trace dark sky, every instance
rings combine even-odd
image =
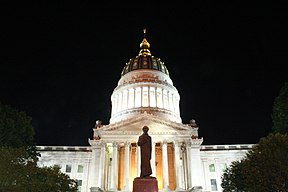
[[[284,82],[288,81],[287,68],[287,49],[281,43],[286,33],[284,15],[280,5],[275,13],[269,4],[261,1],[253,4],[249,1],[218,2],[210,1],[193,1],[188,4],[166,3],[156,5],[152,2],[140,1],[138,3],[106,4],[95,1],[40,1],[19,3],[11,1],[1,1],[1,42],[0,87],[0,102],[14,106],[32,117],[36,134],[35,138],[38,145],[88,145],[88,140],[92,135],[92,129],[96,120],[100,119],[105,124],[109,123],[111,107],[110,97],[120,78],[120,74],[126,62],[138,54],[139,46],[143,36],[143,28],[147,28],[147,38],[151,45],[151,54],[163,60],[170,73],[171,78],[180,94],[180,110],[183,123],[187,123],[193,118],[199,126],[199,135],[204,138],[204,144],[221,144],[254,143],[270,132],[272,127],[271,116],[273,102]]]

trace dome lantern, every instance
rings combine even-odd
[[[143,56],[147,55],[151,55],[149,48],[150,48],[150,45],[146,38],[146,29],[143,30],[144,34],[144,37],[141,43],[140,44],[140,49],[141,49],[139,53],[139,55],[145,55]]]
[[[151,44],[147,41],[146,36],[146,29],[144,29],[144,36],[142,41],[140,44],[140,49],[139,54],[135,57],[130,59],[126,64],[122,71],[121,76],[123,76],[129,72],[141,69],[148,69],[160,71],[165,74],[169,76],[169,73],[166,67],[163,62],[159,58],[152,56],[150,50],[149,51],[150,45]]]

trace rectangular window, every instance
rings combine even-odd
[[[137,69],[137,63],[138,59],[135,59],[133,65],[133,69],[132,67],[133,71],[135,69]]]
[[[159,88],[158,87],[156,91],[157,97],[157,102],[156,100],[157,104],[157,107],[162,108],[163,106],[162,91],[163,90]]]
[[[127,73],[129,69],[129,65],[128,64],[125,68],[125,73]]]
[[[150,107],[156,107],[156,102],[155,91],[155,87],[150,87]]]
[[[82,180],[77,180],[77,184],[79,186],[77,187],[82,186]]]
[[[216,179],[210,179],[211,185],[211,191],[217,191],[217,184]]]
[[[227,164],[225,163],[221,163],[220,165],[220,169],[223,171],[225,171],[227,168]]]
[[[57,164],[55,164],[54,167],[61,169],[61,165]]]
[[[137,87],[135,93],[136,91],[135,96],[135,107],[141,107],[141,87]]]
[[[78,187],[77,191],[80,192],[82,187],[82,180],[77,180],[77,187]]]
[[[128,108],[133,108],[134,106],[134,89],[129,89],[128,104]]]
[[[163,104],[165,109],[169,109],[168,102],[168,94],[167,90],[163,90],[163,97],[164,101]]]
[[[78,165],[77,173],[78,172],[79,173],[83,173],[84,167],[83,165]]]
[[[123,110],[127,109],[127,103],[128,95],[128,91],[126,90],[124,90],[123,95],[123,104],[122,109],[125,109]]]
[[[215,165],[214,164],[210,164],[209,167],[209,171],[211,172],[215,172]]]
[[[144,107],[148,107],[148,87],[143,87],[142,90],[142,106]]]
[[[72,165],[66,165],[65,173],[66,172],[67,173],[71,173],[72,167]]]
[[[147,59],[145,56],[143,59],[143,68],[147,68],[148,64]]]
[[[153,69],[158,69],[157,66],[157,64],[155,60],[153,60]]]

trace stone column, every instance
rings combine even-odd
[[[164,102],[164,93],[162,87],[161,89],[161,96],[162,104],[162,108],[165,108],[164,105],[165,107]]]
[[[96,165],[98,164],[96,160],[98,155],[97,150],[98,149],[94,146],[92,146],[92,152],[91,156],[92,155],[90,167],[89,180],[90,185],[89,187],[91,191],[96,190],[97,182],[96,184],[97,180],[96,179],[97,169]]]
[[[148,86],[148,106],[150,107],[151,106],[150,101],[150,86]]]
[[[111,176],[110,188],[109,191],[117,191],[117,183],[116,185],[117,179],[118,168],[117,165],[118,165],[117,161],[118,151],[118,143],[114,142],[113,145],[112,159]]]
[[[105,149],[106,145],[105,143],[101,143],[101,148],[100,155],[99,164],[98,183],[99,191],[101,190],[99,189],[104,189],[104,173],[105,157]]]
[[[155,86],[155,103],[156,107],[158,107],[157,98],[157,88]]]
[[[137,157],[136,158],[136,171],[137,177],[140,177],[141,167],[141,151],[140,146],[137,145],[136,150]]]
[[[151,162],[152,176],[155,177],[156,177],[156,167],[155,163],[156,159],[155,154],[155,147],[156,143],[154,142],[152,142],[152,150],[151,154],[152,152],[151,156],[151,160],[150,164]]]
[[[140,106],[143,107],[143,87],[141,87],[141,93],[140,96],[141,94]]]
[[[192,190],[194,188],[202,188],[203,184],[203,170],[201,165],[200,150],[200,146],[203,141],[202,139],[191,139],[191,143],[189,147],[190,155],[190,170],[191,176],[190,178],[192,186]]]
[[[168,104],[167,109],[170,110],[171,110],[170,99],[170,93],[171,92],[167,91],[167,106]]]
[[[89,138],[89,144],[90,144],[92,148],[91,161],[89,169],[90,170],[89,174],[88,187],[90,190],[92,192],[102,191],[101,187],[100,189],[99,186],[99,169],[101,169],[101,167],[100,163],[102,159],[101,158],[101,147],[102,143],[99,139],[97,140],[90,140]]]
[[[133,103],[133,107],[132,108],[136,107],[135,106],[136,96],[136,88],[133,88],[133,93],[134,91],[133,98],[134,96]]]
[[[175,142],[174,143],[174,159],[175,175],[176,187],[175,191],[180,191],[184,189],[184,188],[182,180],[183,182],[183,176],[181,174],[181,168],[182,160],[179,158],[181,158],[180,153],[180,149],[181,143]]]
[[[192,172],[191,174],[190,158],[190,154],[191,142],[187,142],[186,145],[186,159],[185,166],[186,164],[185,170],[187,174],[185,175],[187,175],[186,178],[187,178],[186,182],[187,182],[186,184],[187,188],[192,188],[191,177]]]
[[[186,180],[187,182],[186,175],[187,177],[187,172],[185,170],[186,166],[185,164],[186,160],[186,156],[185,151],[186,150],[184,146],[186,145],[183,143],[182,143],[179,149],[180,149],[179,153],[180,152],[181,163],[179,173],[182,177],[182,182],[181,187],[182,185],[184,189],[187,189],[187,184]]]
[[[123,190],[126,191],[130,191],[129,187],[129,183],[130,169],[130,144],[131,143],[127,142],[125,143],[124,144],[125,148],[124,155],[124,186]]]
[[[169,185],[169,181],[168,164],[168,159],[167,146],[167,142],[165,141],[163,141],[162,146],[162,165],[163,183],[163,187],[162,192],[170,191],[168,185]]]

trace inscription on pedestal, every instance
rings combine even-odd
[[[158,183],[156,178],[154,177],[150,177],[144,178],[136,177],[133,182],[133,191],[131,192],[158,192]]]

